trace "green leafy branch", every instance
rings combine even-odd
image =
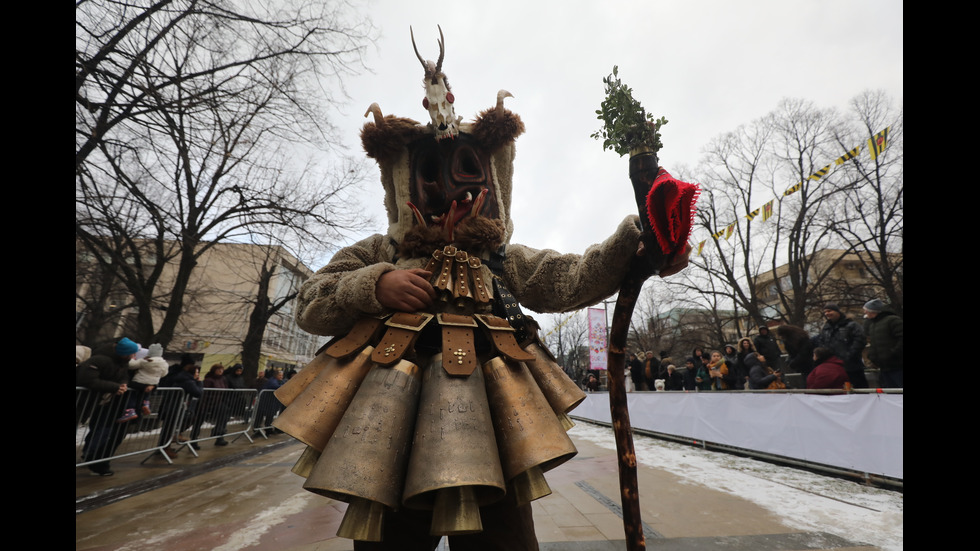
[[[612,74],[602,80],[606,89],[606,97],[601,105],[601,109],[596,111],[597,118],[603,121],[604,127],[599,131],[592,134],[593,139],[603,139],[603,149],[613,149],[622,156],[641,148],[648,148],[656,152],[662,148],[659,129],[668,122],[665,118],[655,119],[653,115],[646,112],[638,100],[633,98],[631,89],[618,78],[618,66],[614,66]]]

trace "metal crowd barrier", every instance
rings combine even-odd
[[[248,432],[254,420],[256,390],[248,389],[232,389],[204,388],[201,397],[188,400],[186,412],[178,429],[176,439],[179,449],[186,447],[196,456],[201,442],[214,441],[216,445],[225,445],[230,437],[232,443],[243,436],[250,442],[254,442]]]
[[[136,396],[134,389],[119,395],[94,391],[76,386],[76,468],[133,455],[148,454],[144,462],[158,452],[171,464],[171,458],[165,451],[173,444],[189,448],[196,457],[200,441],[234,441],[243,436],[252,442],[250,435],[257,414],[265,405],[261,396],[256,401],[257,391],[250,389],[204,389],[201,398],[189,399],[182,388],[157,388],[148,395]],[[270,391],[262,391],[272,413],[268,420],[269,426],[281,407]],[[134,409],[136,415],[126,419],[126,409]],[[272,426],[256,427],[268,431]],[[144,411],[144,399],[149,403]],[[266,432],[256,431],[264,436]]]
[[[264,438],[268,438],[268,434],[277,431],[272,424],[275,419],[284,408],[284,407],[274,395],[274,390],[266,389],[259,392],[255,410],[255,419],[253,425],[253,435],[256,436],[260,435]]]
[[[89,465],[123,457],[159,451],[170,463],[170,458],[162,451],[172,443],[175,425],[184,415],[185,402],[183,389],[173,388],[157,388],[147,396],[131,390],[121,395],[93,391],[86,388],[76,387],[76,435],[75,439],[76,467]],[[129,419],[125,418],[126,409],[134,409],[136,416]],[[148,407],[144,410],[143,401],[148,401]]]

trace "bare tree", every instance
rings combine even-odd
[[[855,145],[841,138],[847,126],[841,115],[834,110],[818,108],[808,101],[784,100],[775,111],[712,142],[695,178],[705,184],[698,212],[698,223],[706,234],[705,252],[691,262],[698,268],[668,282],[710,306],[709,310],[738,318],[743,311],[756,326],[775,322],[803,326],[815,306],[827,300],[830,280],[838,263],[855,248],[841,239],[835,227],[851,225],[860,214],[844,208],[847,196],[859,187],[859,182],[840,166],[852,158]],[[772,219],[765,221],[761,211],[772,200]],[[718,319],[716,330],[724,332],[725,320]]]
[[[545,345],[556,357],[558,363],[574,381],[580,382],[589,366],[588,341],[588,323],[584,309],[571,312],[550,315],[545,319],[550,319],[550,323],[546,322],[542,329],[542,337]]]
[[[876,298],[884,298],[899,316],[904,314],[904,272],[903,241],[904,219],[903,109],[893,107],[890,99],[883,91],[868,91],[851,100],[852,124],[837,136],[838,143],[862,143],[882,140],[883,151],[872,159],[870,154],[857,156],[846,165],[846,175],[854,182],[848,189],[840,218],[848,223],[833,223],[832,229],[856,255],[874,284],[869,287],[848,288],[854,302],[861,302]]]
[[[370,37],[360,18],[318,2],[278,2],[273,5],[217,0],[162,0],[156,3],[84,0],[76,5],[76,238],[129,290],[135,307],[139,340],[167,344],[184,309],[187,284],[201,254],[215,242],[252,240],[270,234],[286,241],[327,244],[356,222],[346,194],[361,180],[363,166],[356,162],[325,168],[311,161],[310,148],[303,154],[297,145],[329,146],[330,128],[324,109],[338,99],[325,86],[340,87],[340,78],[359,67],[359,50]],[[173,277],[161,282],[162,266],[177,265]]]

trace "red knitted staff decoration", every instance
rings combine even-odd
[[[683,250],[691,233],[695,212],[695,205],[700,193],[700,187],[696,184],[687,183],[674,178],[661,166],[647,196],[646,204],[649,221],[661,249],[668,258]]]

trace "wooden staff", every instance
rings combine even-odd
[[[653,233],[647,212],[646,197],[657,175],[659,167],[656,154],[652,151],[630,156],[630,175],[641,220],[642,253],[634,257],[621,285],[614,309],[609,339],[608,366],[610,407],[618,458],[624,528],[628,551],[646,550],[640,507],[637,477],[637,464],[625,389],[625,351],[631,318],[643,283],[651,276],[662,271],[666,275],[683,268],[686,262],[681,265],[672,264],[666,269],[668,258],[662,251]],[[690,248],[682,248],[682,256],[688,252]]]

